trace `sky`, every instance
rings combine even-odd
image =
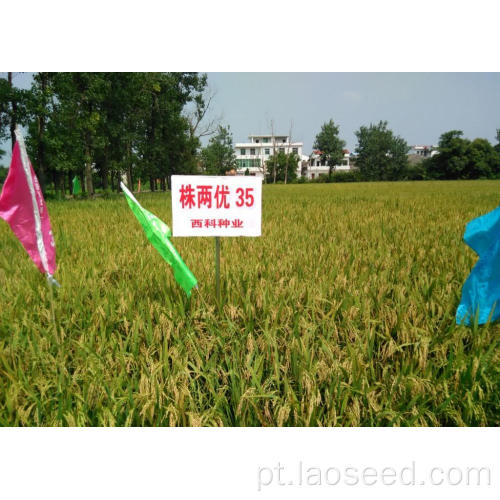
[[[292,139],[304,142],[304,154],[311,152],[316,134],[320,131],[322,124],[331,119],[340,127],[340,135],[346,141],[348,150],[353,151],[356,145],[355,131],[361,126],[387,119],[391,129],[411,144],[436,145],[442,132],[454,129],[463,130],[465,138],[483,137],[495,143],[496,128],[500,128],[500,73],[208,73],[208,83],[216,92],[214,111],[223,115],[223,122],[229,124],[233,133],[234,142],[244,142],[249,134],[270,133],[270,123],[272,118],[277,133],[287,134],[293,122]]]
[[[496,129],[500,127],[500,73],[271,73],[227,73],[208,73],[208,85],[215,95],[210,115],[221,119],[221,123],[230,126],[234,143],[247,141],[248,134],[270,134],[273,119],[275,134],[288,134],[292,123],[292,140],[304,142],[303,154],[309,154],[313,147],[314,139],[324,123],[331,119],[340,127],[340,135],[346,142],[348,150],[353,151],[356,145],[355,131],[361,126],[387,119],[391,129],[411,144],[436,145],[442,132],[454,129],[463,130],[465,138],[483,137],[495,144]],[[20,88],[30,88],[33,73],[16,73],[13,81]],[[0,161],[4,164],[10,161],[7,155]],[[6,73],[0,73],[0,77],[6,78]]]

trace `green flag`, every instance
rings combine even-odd
[[[132,211],[139,221],[143,228],[148,239],[161,255],[172,267],[174,271],[174,277],[179,284],[185,291],[189,298],[191,295],[191,289],[197,285],[197,280],[182,259],[170,240],[171,234],[170,228],[163,222],[154,215],[142,207],[132,194],[122,182],[120,185],[126,196],[127,201]]]
[[[72,179],[73,195],[77,195],[81,193],[81,184],[79,178],[76,176]]]

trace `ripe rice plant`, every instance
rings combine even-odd
[[[123,198],[48,202],[56,242],[58,269],[55,276],[63,287],[55,291],[53,324],[48,286],[6,224],[0,222],[0,425],[42,426],[387,426],[500,425],[500,324],[456,327],[454,318],[463,283],[477,258],[462,241],[465,223],[499,205],[500,181],[459,181],[264,186],[262,238],[224,238],[221,245],[222,305],[216,305],[214,289],[214,241],[208,238],[174,238],[173,242],[201,285],[189,301],[173,278],[171,270],[151,246]],[[138,194],[141,204],[170,225],[171,207],[169,194]]]

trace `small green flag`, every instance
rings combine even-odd
[[[73,195],[77,195],[81,193],[81,184],[79,178],[76,176],[72,179]]]
[[[179,284],[185,291],[189,298],[191,295],[191,289],[197,285],[197,280],[182,259],[170,240],[171,234],[170,228],[153,214],[142,207],[132,194],[122,182],[120,185],[126,196],[127,201],[132,211],[139,221],[143,228],[148,239],[161,255],[172,267],[174,271],[174,277]]]

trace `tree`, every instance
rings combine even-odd
[[[190,139],[199,139],[203,137],[212,135],[217,131],[217,127],[222,117],[211,118],[207,118],[211,105],[216,94],[216,92],[206,87],[207,81],[207,74],[200,75],[200,87],[198,91],[194,96],[191,103],[190,109],[186,111],[184,115],[188,121],[189,125]]]
[[[356,149],[357,156],[356,165],[359,169],[362,177],[367,180],[396,180],[402,178],[407,170],[408,164],[407,154],[410,149],[405,140],[400,137],[395,135],[387,126],[387,121],[380,121],[377,125],[371,124],[368,126],[361,126],[359,130],[355,132],[358,142]]]
[[[320,151],[321,160],[325,161],[329,168],[329,178],[331,178],[331,174],[334,167],[339,164],[343,158],[343,150],[345,146],[345,141],[339,138],[339,126],[335,125],[334,120],[329,120],[329,122],[324,123],[320,131],[315,138],[314,148]]]
[[[228,171],[236,167],[236,157],[234,151],[231,132],[229,125],[227,128],[219,125],[217,135],[211,138],[208,145],[201,151],[201,161],[203,170],[206,174],[213,175],[223,175]]]
[[[452,130],[442,134],[439,141],[438,154],[425,161],[425,165],[429,177],[436,179],[468,179],[489,178],[497,176],[500,172],[500,153],[485,139],[477,138],[472,141],[462,137],[463,132],[458,130]]]
[[[497,144],[495,145],[495,149],[499,154],[500,152],[500,129],[497,129],[496,132],[496,136]]]
[[[489,178],[495,177],[496,175],[500,174],[500,155],[487,139],[476,138],[471,142],[468,145],[466,152],[467,163],[465,171],[468,179]]]
[[[42,184],[53,184],[56,190],[65,191],[75,174],[81,178],[83,186],[90,195],[97,187],[117,189],[122,175],[126,174],[130,186],[134,176],[149,177],[151,189],[156,190],[158,178],[162,189],[166,189],[172,174],[196,172],[201,135],[206,133],[204,118],[211,98],[205,93],[206,76],[195,73],[83,73],[39,73],[35,75],[30,91],[16,90],[6,78],[0,78],[0,139],[6,139],[13,123],[28,124],[27,147],[35,169]],[[191,103],[197,108],[191,124],[185,110]]]
[[[53,96],[53,91],[51,83],[51,74],[46,71],[35,74],[28,101],[27,110],[29,121],[29,137],[27,142],[31,157],[43,192],[45,193],[46,187],[46,178],[48,163],[48,147],[46,134],[51,108],[51,104]]]
[[[430,158],[426,163],[427,170],[430,177],[434,179],[464,179],[468,177],[467,171],[467,164],[468,162],[466,153],[470,142],[466,139],[462,138],[463,132],[459,130],[452,130],[441,134],[438,146],[438,154]]]
[[[26,123],[26,100],[29,95],[27,91],[15,87],[13,83],[13,73],[8,71],[8,77],[6,81],[4,78],[0,79],[0,139],[7,138],[10,131],[11,145],[12,150],[16,141],[15,134],[16,125],[22,125]]]
[[[294,181],[297,177],[297,166],[299,161],[299,157],[297,154],[293,153],[278,152],[267,159],[268,164],[273,166],[273,170],[269,170],[268,181],[274,180],[278,181]]]
[[[8,80],[0,77],[0,140],[6,139],[7,135],[7,128],[9,124],[10,120],[10,86]]]

